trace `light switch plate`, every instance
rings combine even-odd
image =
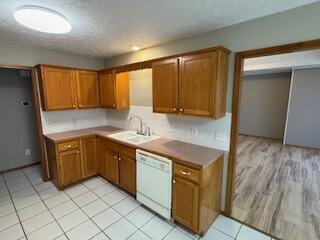
[[[30,149],[25,149],[25,156],[30,156],[31,152]]]

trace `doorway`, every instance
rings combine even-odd
[[[41,163],[42,166],[45,166],[44,162],[45,161],[44,154],[42,130],[38,92],[37,84],[35,76],[35,69],[30,67],[0,65],[0,106],[1,116],[0,125],[1,131],[0,172],[2,173]],[[45,167],[42,170],[44,180],[48,179]]]
[[[317,100],[316,92],[320,92],[320,55],[318,49],[320,45],[320,40],[238,53],[236,56],[231,147],[229,166],[227,206],[226,211],[230,216],[261,231],[280,239],[319,239],[320,216],[319,212],[320,206],[320,173],[319,169],[320,151],[319,126],[312,123],[320,113],[320,108],[316,106],[320,99]],[[284,56],[288,57],[289,55],[303,63],[287,68],[281,65]],[[255,69],[247,67],[255,60],[259,68]],[[318,63],[312,63],[311,55],[318,59]],[[304,60],[300,57],[304,54],[310,60]],[[267,63],[268,57],[272,65]],[[274,68],[275,62],[279,66]]]

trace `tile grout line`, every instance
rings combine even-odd
[[[29,235],[38,230],[44,227],[49,225],[50,224],[54,222],[59,226],[60,230],[64,233],[64,232],[59,223],[58,223],[48,207],[45,203],[43,199],[41,197],[37,191],[34,186],[33,186],[41,200],[41,201],[47,209],[47,210],[54,220],[54,221],[51,222],[41,227],[36,229],[33,231],[29,233]],[[26,238],[29,239],[29,238],[26,234]],[[29,180],[29,179],[27,180],[31,183]],[[59,238],[61,236],[60,234]],[[23,172],[25,175],[24,171]]]
[[[10,191],[9,194],[9,195],[12,203],[15,210],[15,213],[17,217],[22,230],[25,238],[27,238],[26,232],[25,231],[22,225],[22,222],[19,216],[15,205],[12,198],[11,193]],[[2,176],[2,178],[6,187],[8,188],[7,182],[5,178],[5,177]],[[11,226],[10,227],[17,225],[15,224]],[[5,230],[4,228],[2,231]],[[8,229],[7,227],[6,229]]]

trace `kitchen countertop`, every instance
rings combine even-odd
[[[171,139],[165,138],[161,138],[138,145],[135,145],[120,141],[110,138],[107,135],[113,134],[118,132],[127,131],[125,130],[109,126],[102,126],[100,127],[88,128],[79,130],[69,131],[49,134],[43,135],[47,138],[55,142],[60,142],[65,141],[76,138],[92,135],[97,135],[111,141],[130,147],[137,149],[141,149],[150,152],[167,157],[173,160],[178,162],[187,164],[198,169],[204,168],[219,158],[224,154],[224,151],[207,147]]]

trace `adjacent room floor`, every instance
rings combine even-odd
[[[235,191],[232,216],[237,219],[258,229],[285,240],[316,240],[320,239],[320,151],[283,145],[283,142],[239,135],[238,155],[236,168],[235,185]]]
[[[140,240],[160,239],[173,240],[186,240],[199,239],[199,236],[193,234],[170,222],[165,221],[140,205],[136,200],[102,178],[96,177],[62,191],[58,191],[51,182],[43,182],[40,176],[40,169],[38,165],[21,170],[0,175],[0,240],[19,239],[40,239],[75,240],[88,239],[101,240],[106,239],[119,240],[123,239]],[[237,222],[220,215],[202,240],[271,240],[271,238],[264,235]]]

